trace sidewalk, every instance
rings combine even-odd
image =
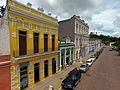
[[[79,67],[81,63],[82,62],[75,62],[74,64],[70,65],[61,71],[60,71],[57,73],[49,77],[44,80],[37,83],[34,87],[29,89],[29,88],[26,90],[49,90],[49,85],[52,85],[54,88],[54,90],[60,90],[62,81],[70,71],[74,69],[75,67],[78,68],[79,68]],[[82,59],[82,61],[86,61],[89,57],[90,55],[87,56]]]

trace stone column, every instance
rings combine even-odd
[[[72,61],[71,58],[71,49],[73,48],[70,48],[70,63]]]
[[[61,63],[61,50],[60,48],[59,60],[60,66],[60,70],[62,66]]]
[[[65,62],[65,66],[67,64],[66,61],[66,47],[65,49],[65,56],[64,58]]]
[[[52,59],[54,58],[50,58],[49,60],[48,58],[48,76],[51,76],[52,74]]]
[[[20,72],[19,68],[20,70],[19,65],[15,66],[16,65],[12,65],[11,68],[11,89],[14,90],[20,90],[20,73],[19,70]]]
[[[43,80],[44,78],[44,60],[41,60],[40,67],[40,80]]]
[[[55,57],[56,61],[56,74],[58,71],[58,56]]]
[[[34,86],[34,63],[33,62],[29,62],[28,69],[28,87],[31,88]]]

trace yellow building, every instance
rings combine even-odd
[[[8,33],[9,41],[8,44],[9,49],[10,47],[11,65],[11,89],[14,90],[18,90],[26,88],[30,88],[34,86],[37,82],[41,81],[57,72],[58,72],[58,22],[56,18],[52,17],[51,16],[50,14],[48,15],[43,12],[39,10],[36,10],[32,8],[30,2],[28,5],[24,5],[14,0],[8,0],[7,2],[5,14],[9,30],[7,33]]]

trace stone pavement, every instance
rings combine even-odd
[[[120,56],[118,56],[118,52],[117,52],[113,50],[114,51],[108,51],[112,48],[106,47],[102,53],[101,53],[99,57],[90,68],[88,72],[83,74],[82,79],[81,77],[81,81],[75,88],[75,90],[120,90]]]
[[[57,73],[45,79],[44,80],[37,83],[36,84],[33,88],[29,88],[26,90],[49,90],[49,85],[52,85],[54,88],[54,90],[60,90],[61,86],[61,83],[62,81],[70,71],[76,67],[76,68],[80,68],[79,67],[82,62],[77,62],[73,63],[73,64],[68,66],[64,69],[61,71],[60,71]],[[81,60],[84,61],[88,59],[90,55],[88,55]]]

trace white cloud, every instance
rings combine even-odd
[[[87,22],[89,23],[90,27],[90,31],[94,31],[94,30],[100,33],[109,34],[109,35],[113,35],[115,34],[113,33],[119,33],[120,31],[120,12],[120,0],[89,0],[16,0],[25,4],[28,2],[30,2],[34,5],[32,7],[36,8],[38,7],[42,7],[44,8],[46,12],[51,12],[56,15],[59,16],[59,20],[67,19],[71,17],[75,14],[78,15]],[[103,30],[111,30],[111,32],[105,31]],[[3,0],[1,2],[0,0],[0,4],[5,1]]]
[[[4,5],[5,7],[6,3],[6,0],[0,0],[0,6]]]

